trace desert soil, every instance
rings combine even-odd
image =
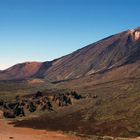
[[[82,138],[70,135],[66,135],[62,132],[57,132],[42,130],[37,130],[29,128],[23,128],[15,127],[11,124],[9,123],[11,122],[4,119],[2,119],[2,112],[0,112],[0,140],[7,140],[11,139],[16,140],[83,140],[86,138]]]
[[[11,121],[6,120],[2,118],[2,114],[3,114],[0,110],[0,140],[11,140],[9,139],[16,140],[91,140],[87,138],[83,138],[72,135],[67,135],[62,132],[51,131],[43,130],[39,130],[35,129],[27,128],[14,127],[11,122]],[[130,139],[126,138],[128,139],[122,138],[114,138],[114,140],[140,140],[140,136],[139,138],[135,138],[134,139],[132,138]]]

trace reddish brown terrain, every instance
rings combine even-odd
[[[82,138],[70,135],[67,135],[62,132],[57,132],[42,130],[36,130],[29,128],[19,128],[13,127],[13,126],[10,121],[9,121],[2,119],[2,112],[0,112],[0,140],[7,140],[11,139],[18,140],[24,140],[22,139],[27,140],[88,140],[88,138]]]
[[[12,80],[21,79],[25,79],[29,77],[31,77],[38,71],[42,64],[43,63],[35,62],[28,62],[24,63],[18,64],[5,70],[0,72],[0,80]]]

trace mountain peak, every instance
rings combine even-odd
[[[136,31],[140,31],[140,25],[139,27],[135,28]]]
[[[140,27],[135,28],[137,29],[132,29],[128,30],[128,35],[129,33],[132,37],[134,41],[136,41],[140,39]]]

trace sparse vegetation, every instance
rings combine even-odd
[[[21,126],[32,127],[32,124],[34,124],[34,128],[54,130],[62,130],[67,132],[72,131],[76,132],[80,134],[81,133],[87,135],[96,135],[101,136],[105,135],[127,137],[136,137],[140,135],[140,107],[139,103],[140,97],[140,89],[139,85],[140,83],[140,79],[133,79],[127,79],[109,82],[91,86],[91,84],[89,81],[90,88],[86,88],[80,83],[73,85],[75,81],[70,81],[65,83],[59,83],[53,86],[55,88],[51,89],[49,88],[44,91],[46,95],[51,95],[49,94],[55,95],[61,91],[68,91],[73,90],[77,91],[84,97],[80,100],[74,101],[72,105],[67,107],[59,108],[54,112],[47,112],[41,113],[37,112],[36,118],[32,118],[32,116],[24,118],[25,120],[15,123],[16,126]]]

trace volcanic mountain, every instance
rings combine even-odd
[[[138,27],[138,28],[121,32],[121,33],[116,34],[103,39],[87,46],[76,51],[70,54],[54,60],[53,61],[45,62],[42,63],[34,62],[18,64],[6,70],[2,71],[0,71],[0,80],[13,80],[31,78],[45,78],[51,81],[56,81],[72,79],[78,78],[99,73],[104,73],[106,72],[117,68],[120,69],[120,67],[126,71],[126,67],[132,65],[133,63],[133,67],[129,67],[129,68],[131,72],[131,68],[132,68],[134,73],[133,74],[139,73],[138,69],[140,65],[139,61],[140,59],[140,27]],[[133,73],[129,73],[130,75]]]
[[[72,99],[72,104],[64,107],[59,107],[56,103],[52,102],[54,111],[43,112],[41,109],[41,113],[33,114],[33,118],[25,114],[26,118],[15,123],[15,126],[24,127],[29,127],[37,129],[43,129],[68,132],[74,132],[74,134],[82,134],[82,136],[87,135],[92,137],[93,135],[102,136],[106,136],[121,137],[136,137],[140,136],[140,65],[140,27],[135,29],[122,32],[108,37],[80,49],[70,54],[54,60],[53,61],[39,62],[29,62],[18,64],[6,70],[0,72],[0,98],[8,100],[15,99],[15,96],[19,95],[22,97],[28,98],[38,91],[42,91],[45,96],[53,95],[57,95],[58,98],[61,93],[63,95],[75,90],[82,98],[77,100]]]
[[[13,66],[3,71],[0,71],[0,80],[10,80],[23,79],[28,78],[30,77],[38,71],[42,64],[43,63],[37,62],[28,62],[24,63],[21,63]]]

